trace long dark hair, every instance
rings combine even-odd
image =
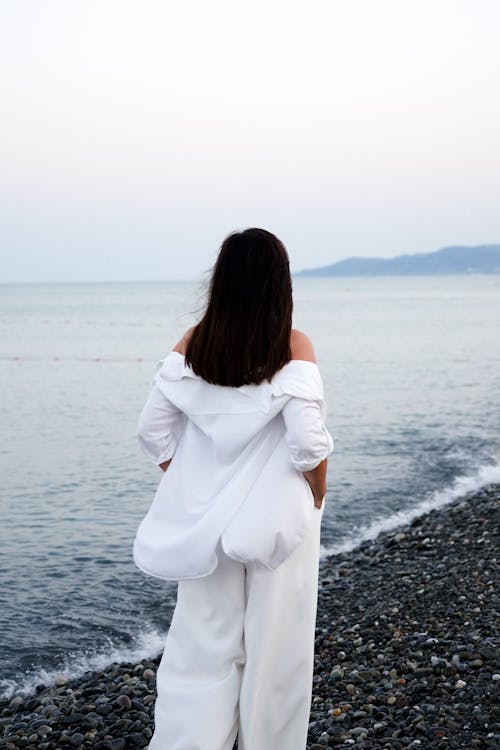
[[[201,320],[194,328],[186,349],[185,360],[194,372],[210,383],[231,386],[237,386],[270,380],[275,373],[291,359],[290,340],[292,321],[292,287],[288,254],[284,245],[275,235],[261,228],[250,228],[227,236],[222,244],[212,272],[209,288],[208,304]]]

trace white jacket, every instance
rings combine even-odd
[[[325,425],[326,410],[321,376],[317,364],[302,360],[291,360],[268,382],[237,387],[210,384],[192,371],[182,354],[172,351],[159,363],[138,422],[138,443],[155,465],[173,459],[161,479],[150,508],[139,527],[133,545],[134,563],[146,574],[169,580],[204,577],[217,567],[216,547],[219,540],[225,553],[233,559],[274,569],[282,563],[302,540],[315,509],[312,492],[302,472],[314,468],[333,451],[333,440]]]

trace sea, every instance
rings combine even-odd
[[[0,499],[0,695],[29,694],[40,684],[51,685],[59,673],[72,678],[115,661],[137,661],[160,654],[175,604],[176,584],[147,577],[135,567],[131,553],[135,531],[151,504],[161,473],[141,451],[136,440],[136,424],[158,363],[202,312],[206,290],[201,282],[5,284],[0,286],[1,392]],[[321,557],[345,554],[362,543],[500,478],[500,275],[469,275],[462,276],[294,278],[294,325],[311,336],[325,386],[328,426],[335,443],[328,470],[328,488],[321,535]]]

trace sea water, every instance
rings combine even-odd
[[[0,650],[1,654],[0,692],[7,696],[18,690],[32,691],[38,683],[51,683],[59,672],[71,677],[118,660],[139,660],[161,652],[175,601],[176,584],[148,578],[133,566],[132,547],[135,531],[152,501],[161,473],[139,450],[136,437],[137,421],[157,365],[197,317],[205,299],[199,284],[187,282],[153,282],[149,283],[15,284],[0,286],[1,398]],[[327,423],[336,444],[329,463],[328,490],[322,528],[322,556],[346,552],[367,539],[500,478],[500,276],[294,278],[294,325],[312,337],[325,386],[328,409]]]

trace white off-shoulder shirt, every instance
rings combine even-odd
[[[152,503],[135,536],[133,550],[134,563],[146,574],[169,580],[203,577],[211,573],[218,563],[216,548],[219,540],[225,553],[234,560],[275,569],[290,555],[303,538],[313,514],[322,510],[315,508],[312,492],[302,472],[313,469],[334,450],[333,440],[325,425],[326,408],[320,371],[315,363],[303,360],[291,360],[268,382],[237,387],[210,384],[194,373],[182,354],[172,350],[157,366],[146,402],[139,417],[138,438],[142,450],[157,465],[172,458],[169,468],[162,476]]]

